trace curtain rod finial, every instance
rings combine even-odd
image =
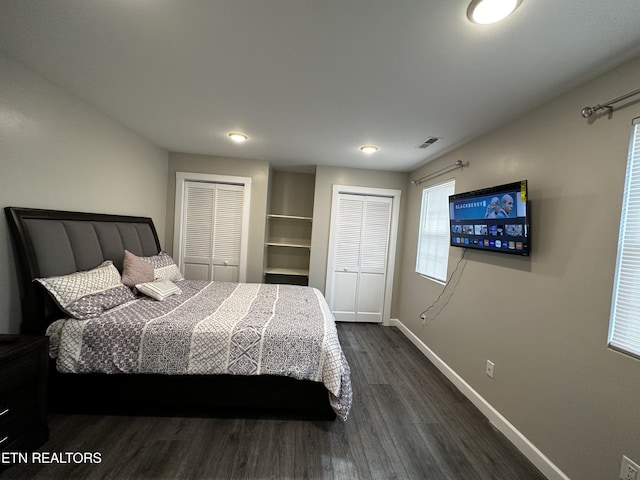
[[[581,111],[581,114],[583,118],[588,118],[594,113],[594,109],[592,107],[586,106],[588,107],[584,107]]]

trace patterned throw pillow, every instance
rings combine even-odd
[[[34,279],[46,288],[49,293],[64,312],[77,319],[83,320],[98,316],[107,310],[135,299],[133,293],[121,281],[120,274],[111,261],[106,261],[97,267],[89,271],[77,272],[67,275]]]
[[[158,255],[147,257],[139,257],[149,262],[154,266],[154,280],[163,279],[173,281],[180,281],[184,279],[178,267],[172,257],[165,252],[161,251]]]
[[[156,300],[161,301],[172,295],[181,294],[182,290],[169,280],[156,280],[156,281],[139,284],[135,286],[138,291]]]

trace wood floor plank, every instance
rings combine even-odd
[[[480,473],[475,467],[474,462],[470,461],[466,454],[456,433],[444,428],[438,424],[420,424],[415,426],[423,440],[443,474],[442,479],[480,478]]]
[[[419,434],[414,425],[406,424],[403,420],[405,413],[402,409],[398,393],[391,385],[371,386],[376,394],[373,398],[381,415],[376,420],[388,433],[395,447],[395,451],[406,474],[407,478],[413,479],[418,478],[444,478],[443,473],[434,460],[426,444],[422,442]]]
[[[103,458],[100,464],[19,464],[0,472],[0,479],[162,480],[166,479],[199,480],[206,479],[289,480],[307,479],[336,480],[405,479],[452,480],[471,478],[475,480],[541,480],[545,479],[424,356],[398,329],[369,324],[338,324],[338,333],[352,371],[354,402],[350,417],[346,422],[305,420],[259,416],[255,418],[189,418],[59,415],[50,416],[50,439],[40,450],[46,452],[99,452]]]
[[[371,477],[363,450],[363,446],[360,438],[352,435],[348,435],[344,422],[333,422],[327,425],[325,421],[325,427],[329,437],[329,454],[333,475],[336,480],[344,479],[363,480],[369,480]]]

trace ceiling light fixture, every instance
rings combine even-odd
[[[248,138],[248,136],[244,134],[237,132],[230,132],[232,133],[228,133],[228,137],[233,141],[237,143],[241,143],[246,141]]]
[[[379,149],[380,148],[374,145],[364,145],[360,147],[360,149],[363,153],[370,154],[377,152]]]
[[[469,20],[478,24],[491,24],[499,21],[505,18],[513,12],[522,2],[522,0],[472,0],[468,8],[467,13]]]

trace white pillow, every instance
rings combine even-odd
[[[105,311],[127,302],[135,299],[130,289],[122,284],[120,274],[111,261],[106,261],[97,267],[88,271],[76,272],[68,275],[56,276],[45,278],[36,278],[35,280],[44,286],[63,311],[75,318],[83,320],[98,316]]]
[[[182,293],[181,289],[170,280],[162,279],[156,281],[138,284],[135,287],[138,291],[150,297],[160,301],[164,300],[170,296]]]
[[[174,281],[180,281],[184,279],[178,267],[172,257],[162,250],[158,255],[147,257],[141,257],[142,259],[151,263],[154,267],[154,280],[163,279]]]

